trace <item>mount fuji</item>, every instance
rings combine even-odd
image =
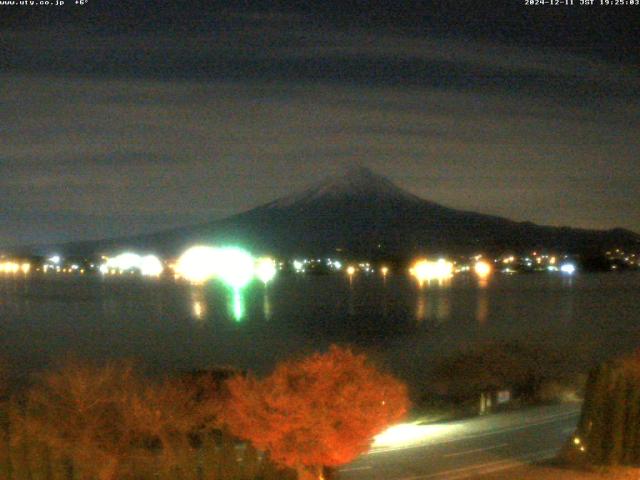
[[[338,252],[375,258],[387,256],[402,257],[420,252],[463,253],[482,251],[522,250],[532,248],[545,248],[571,252],[581,252],[618,246],[633,245],[640,248],[640,235],[624,229],[592,230],[537,225],[529,222],[518,222],[500,217],[453,209],[421,198],[403,190],[387,179],[362,166],[351,166],[343,174],[328,178],[303,192],[284,197],[242,213],[218,221],[129,238],[71,244],[64,246],[65,251],[84,254],[121,248],[136,248],[174,254],[195,243],[231,243],[244,246],[255,252],[267,252],[284,255],[324,255]]]

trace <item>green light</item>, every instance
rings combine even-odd
[[[253,277],[254,273],[254,259],[249,253],[241,249],[233,247],[228,247],[219,250],[218,256],[217,275],[223,282],[234,289],[238,289],[247,285]]]
[[[241,292],[239,288],[234,288],[233,293],[233,311],[234,317],[236,321],[240,321],[243,316],[244,312],[242,297]]]

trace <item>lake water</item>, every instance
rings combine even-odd
[[[8,360],[14,371],[25,372],[36,370],[69,353],[88,358],[136,357],[155,372],[228,365],[266,372],[279,360],[300,352],[322,349],[333,342],[353,344],[363,348],[415,387],[421,386],[433,361],[471,344],[500,340],[516,340],[544,343],[564,350],[578,361],[599,359],[640,347],[640,273],[617,274],[583,274],[570,277],[548,274],[495,275],[484,285],[473,277],[456,276],[447,286],[433,285],[420,289],[407,277],[399,275],[383,279],[375,276],[356,275],[351,283],[343,276],[281,276],[266,289],[259,283],[252,284],[235,303],[232,292],[220,285],[194,287],[169,281],[147,281],[137,278],[57,277],[53,276],[22,278],[0,277],[0,356]],[[236,310],[242,309],[242,317],[234,318]]]

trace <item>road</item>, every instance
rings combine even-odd
[[[580,405],[573,404],[531,408],[515,412],[491,415],[439,425],[404,425],[378,438],[371,451],[340,469],[339,478],[345,480],[453,480],[479,477],[492,472],[505,471],[532,462],[553,457],[575,429],[579,414]]]

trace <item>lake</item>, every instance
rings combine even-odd
[[[494,275],[484,284],[472,276],[457,276],[447,285],[430,285],[420,289],[408,276],[391,275],[385,280],[375,275],[355,275],[351,283],[346,276],[294,275],[279,277],[265,289],[258,281],[247,287],[237,299],[227,288],[216,283],[195,287],[166,280],[151,281],[133,277],[66,277],[60,276],[0,277],[0,356],[8,360],[14,372],[27,373],[41,368],[68,353],[95,359],[135,357],[155,372],[229,365],[264,373],[278,361],[295,354],[321,349],[334,342],[358,345],[416,388],[423,384],[432,362],[469,345],[500,340],[535,342],[563,349],[578,362],[592,361],[640,347],[640,273],[563,275],[555,274]]]

